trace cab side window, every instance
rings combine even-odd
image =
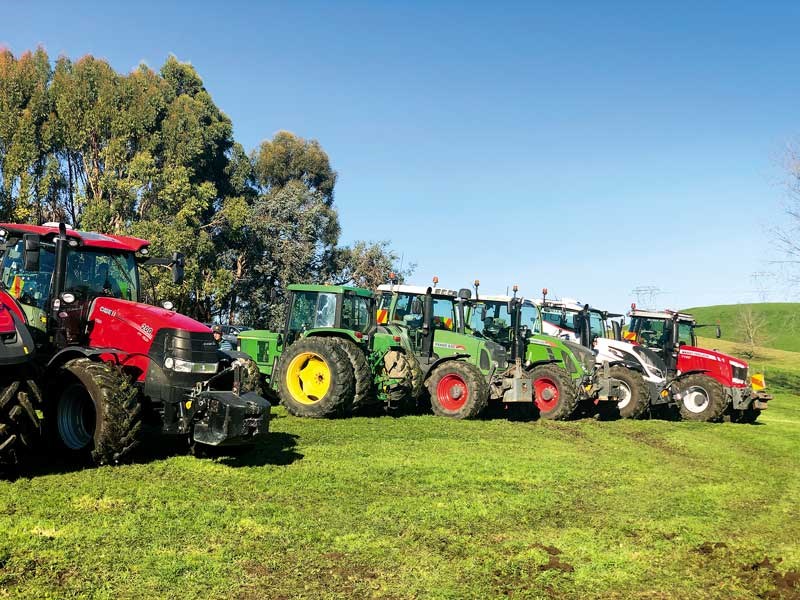
[[[2,269],[2,282],[6,289],[23,304],[41,309],[45,308],[48,300],[54,266],[54,256],[52,252],[43,248],[40,255],[40,269],[36,272],[29,272],[24,270],[23,253],[23,243],[20,239],[13,246],[9,247],[3,260]]]

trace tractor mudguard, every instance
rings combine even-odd
[[[710,371],[706,369],[696,369],[694,370],[690,370],[674,376],[665,383],[665,387],[669,388],[670,387],[677,382],[691,375],[698,374],[704,374]]]
[[[546,360],[542,360],[530,362],[526,364],[526,370],[530,371],[531,370],[536,367],[542,365],[558,363],[563,363],[563,361],[559,359],[548,359]]]
[[[468,358],[471,356],[466,353],[460,353],[450,356],[446,357],[438,358],[431,363],[425,364],[426,374],[427,379],[427,374],[433,371],[435,367],[445,362],[453,360],[460,360],[464,358]]]
[[[80,356],[90,358],[105,354],[120,355],[126,353],[116,348],[93,348],[78,346],[67,346],[51,357],[46,366],[48,368],[62,364],[68,360]]]
[[[238,446],[256,442],[260,437],[266,435],[268,431],[271,404],[256,393],[249,392],[241,396],[229,391],[212,391],[206,390],[199,393],[193,401],[194,424],[192,437],[196,442],[213,446]]]
[[[626,360],[620,360],[616,361],[612,361],[608,362],[609,367],[617,366],[621,366],[627,369],[633,370],[642,373],[646,374],[644,368],[637,362],[630,361]]]

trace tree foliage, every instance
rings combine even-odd
[[[216,106],[194,67],[170,56],[158,72],[142,65],[127,75],[117,73],[107,62],[88,55],[75,61],[60,56],[53,64],[43,49],[14,56],[9,50],[0,50],[0,219],[24,222],[65,221],[83,229],[135,235],[152,241],[152,254],[168,255],[178,249],[187,256],[186,280],[180,289],[174,288],[163,270],[143,284],[159,298],[173,298],[181,311],[206,321],[217,315],[258,325],[276,325],[281,318],[285,286],[294,282],[352,281],[371,286],[385,278],[397,258],[385,242],[371,245],[360,242],[350,248],[338,248],[340,228],[333,197],[337,175],[320,143],[280,131],[250,155],[234,140],[231,120]]]

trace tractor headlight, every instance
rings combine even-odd
[[[216,373],[218,365],[217,363],[207,363],[193,362],[171,357],[167,357],[164,362],[165,368],[170,369],[176,372],[189,373],[212,374]]]

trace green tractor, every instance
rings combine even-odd
[[[410,354],[416,357],[423,383],[430,396],[431,409],[436,415],[462,419],[478,417],[491,399],[506,403],[529,403],[533,401],[532,381],[522,366],[522,356],[513,349],[509,351],[501,345],[487,338],[474,336],[464,332],[462,324],[465,306],[472,296],[469,288],[456,291],[437,287],[438,279],[434,278],[434,285],[429,287],[392,283],[379,286],[378,323],[390,335],[400,338]],[[518,326],[515,334],[520,335]]]
[[[253,358],[272,391],[278,395],[281,402],[292,415],[307,417],[325,417],[344,416],[370,405],[383,405],[389,409],[401,408],[414,392],[414,361],[407,356],[399,338],[379,330],[375,323],[375,298],[370,290],[347,286],[309,285],[290,285],[288,311],[283,331],[247,330],[238,335],[240,350]]]
[[[577,413],[580,408],[607,413],[603,408],[615,404],[620,393],[619,380],[610,376],[607,368],[595,365],[594,353],[579,344],[542,334],[542,315],[538,306],[530,300],[515,297],[518,288],[514,285],[514,296],[500,295],[478,296],[479,280],[474,282],[476,298],[467,304],[463,321],[465,331],[498,344],[510,352],[514,351],[515,340],[525,340],[524,347],[518,350],[518,354],[524,357],[523,367],[533,382],[534,402],[542,418],[554,420],[568,419]]]

